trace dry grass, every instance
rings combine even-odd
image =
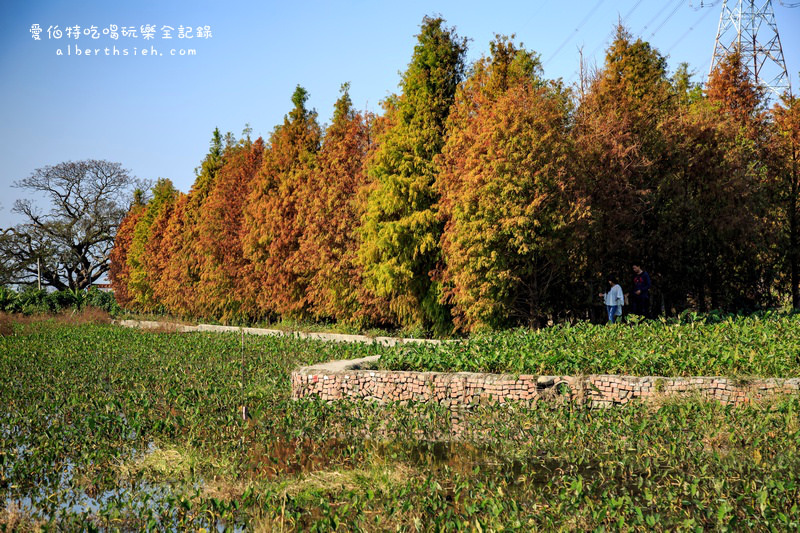
[[[14,331],[12,317],[6,313],[0,312],[0,336],[4,337],[7,336],[13,335]]]
[[[80,310],[67,310],[57,314],[38,314],[34,315],[12,314],[0,312],[0,336],[4,336],[15,335],[15,325],[24,325],[46,321],[51,321],[60,324],[75,326],[90,324],[110,324],[112,321],[111,317],[106,311],[92,307],[87,307]]]
[[[0,333],[4,336],[18,334],[18,332],[14,326],[25,325],[53,319],[53,315],[34,315],[30,316],[21,314],[2,312],[4,313],[0,313]]]
[[[126,461],[117,466],[117,476],[121,479],[130,479],[140,477],[145,477],[152,480],[172,480],[189,479],[196,462],[193,457],[174,448],[153,448],[153,449],[131,460]]]
[[[43,522],[38,520],[33,519],[27,511],[18,506],[15,502],[10,502],[4,509],[0,511],[0,530],[19,532],[23,533],[28,532],[36,532],[41,531]]]
[[[54,317],[57,322],[69,325],[102,324],[109,324],[113,321],[111,317],[106,311],[93,307],[86,307],[78,311],[65,311],[59,314]]]
[[[230,501],[240,499],[249,485],[242,480],[233,481],[224,477],[215,476],[212,480],[207,481],[203,486],[202,495],[205,498],[213,498]]]
[[[365,469],[341,470],[325,470],[307,473],[290,480],[283,485],[283,492],[293,497],[305,492],[327,492],[352,491],[360,488],[389,491],[394,487],[405,484],[419,473],[410,466],[400,463],[372,466]]]

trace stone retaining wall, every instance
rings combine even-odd
[[[800,378],[739,380],[719,377],[702,377],[674,378],[607,375],[567,376],[503,375],[499,374],[386,371],[363,369],[365,363],[373,363],[377,357],[349,362],[340,361],[329,364],[302,368],[292,373],[292,393],[294,398],[317,396],[327,401],[345,399],[373,400],[380,403],[396,401],[437,402],[455,409],[490,403],[554,401],[569,400],[598,407],[624,404],[637,400],[649,401],[676,395],[699,395],[704,398],[717,400],[723,404],[740,405],[759,400],[775,394],[797,394],[800,390]]]

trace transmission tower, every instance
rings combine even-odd
[[[790,78],[787,71],[775,16],[771,0],[722,0],[722,7],[711,65],[711,72],[723,58],[736,50],[740,52],[742,60],[754,82],[779,97],[785,91],[790,91]]]

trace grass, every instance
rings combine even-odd
[[[241,384],[241,337],[235,334],[146,332],[101,324],[65,324],[52,320],[10,324],[11,334],[0,338],[0,480],[0,529],[212,530],[239,527],[257,531],[510,530],[796,530],[800,525],[800,399],[791,397],[736,409],[695,399],[594,410],[575,405],[483,407],[456,416],[463,431],[454,434],[455,415],[437,405],[291,401],[289,375],[296,366],[373,354],[403,355],[407,349],[319,342],[279,337],[244,337],[245,379]],[[252,418],[241,420],[241,403],[246,403]]]

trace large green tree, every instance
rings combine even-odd
[[[441,288],[435,272],[440,265],[439,239],[443,227],[436,210],[438,198],[434,183],[438,172],[434,159],[444,145],[447,118],[459,83],[464,76],[466,40],[457,36],[454,30],[445,27],[443,19],[424,17],[411,61],[402,78],[400,95],[391,99],[387,107],[392,124],[379,139],[379,147],[368,162],[368,174],[377,183],[369,196],[363,227],[363,241],[360,254],[368,287],[378,295],[389,299],[391,311],[402,325],[444,330],[449,322],[447,310],[440,302]]]
[[[67,161],[36,169],[29,176],[15,182],[15,186],[30,193],[30,197],[16,201],[13,211],[23,218],[23,222],[7,229],[0,229],[0,264],[6,272],[5,282],[20,283],[35,283],[39,277],[43,285],[59,289],[85,289],[103,277],[109,271],[109,256],[118,226],[124,217],[134,188],[139,184],[120,164],[102,160]]]

